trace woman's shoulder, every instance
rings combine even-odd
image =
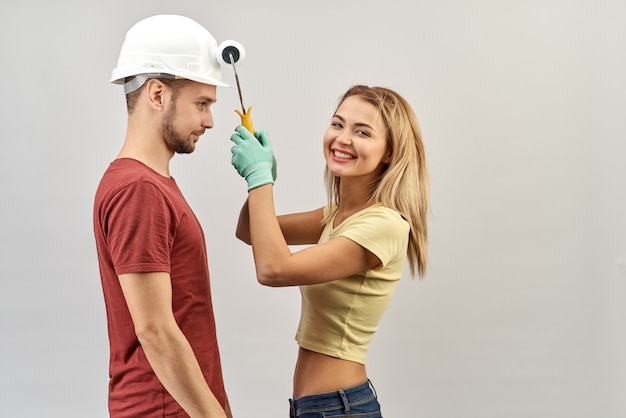
[[[359,229],[368,235],[386,234],[393,233],[405,234],[410,229],[410,225],[398,211],[381,204],[375,204],[356,213],[347,219],[343,224],[344,230],[350,230]]]
[[[401,213],[396,210],[385,205],[381,203],[377,203],[359,212],[357,215],[363,217],[373,217],[381,219],[388,219],[393,222],[398,222],[409,225],[408,223]]]

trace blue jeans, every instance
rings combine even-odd
[[[370,380],[360,385],[336,391],[306,396],[294,400],[290,399],[290,418],[312,418],[335,417],[362,418],[382,418],[380,406],[378,402],[376,393]]]

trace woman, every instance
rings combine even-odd
[[[237,237],[252,246],[258,281],[267,286],[300,286],[302,303],[300,323],[296,334],[299,350],[295,371],[290,416],[309,418],[336,415],[381,417],[380,406],[366,372],[365,364],[367,349],[400,278],[407,260],[412,274],[424,275],[427,259],[427,233],[428,179],[424,148],[417,119],[408,103],[394,91],[379,87],[353,86],[343,95],[324,136],[323,146],[326,163],[326,181],[330,203],[316,210],[276,217],[272,186],[275,179],[275,161],[267,132],[258,130],[255,137],[240,126],[232,136],[232,163],[248,184],[248,198],[242,209],[237,228]],[[287,245],[315,244],[293,253]]]

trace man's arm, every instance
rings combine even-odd
[[[226,398],[226,406],[225,411],[227,418],[233,418],[232,411],[230,407],[229,401],[227,396]]]
[[[172,309],[171,279],[168,273],[156,272],[154,273],[140,273],[124,274],[119,276],[121,287],[134,324],[135,332],[148,360],[156,375],[166,389],[191,417],[214,417],[225,418],[226,414],[206,383],[196,358],[188,341],[176,323]]]

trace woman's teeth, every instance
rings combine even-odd
[[[353,159],[354,157],[352,155],[344,153],[340,151],[336,151],[335,149],[334,154],[335,156],[342,159]]]

